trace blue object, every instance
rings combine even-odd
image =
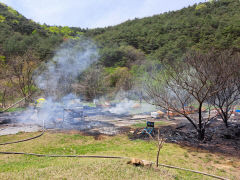
[[[240,110],[236,110],[234,111],[240,113]]]
[[[142,134],[146,133],[151,134],[153,133],[154,127],[154,122],[147,121],[147,124],[146,129],[145,127],[141,133]]]

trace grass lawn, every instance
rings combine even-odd
[[[154,121],[154,125],[155,127],[169,125],[170,123],[163,121]],[[146,126],[146,121],[142,122],[135,124],[132,125],[133,128],[145,128]]]
[[[5,112],[9,112],[22,111],[26,109],[24,108],[16,107],[18,108],[16,108],[14,107],[9,109]],[[0,112],[4,110],[3,108],[0,108]]]
[[[212,179],[212,178],[188,172],[160,167],[159,171],[149,168],[137,167],[126,164],[127,160],[111,159],[75,158],[57,158],[37,157],[22,155],[4,155],[0,154],[0,180],[19,179],[162,179],[166,180],[177,179],[183,179],[187,180],[192,179]],[[141,140],[130,140],[127,135],[107,136],[103,136],[100,140],[96,140],[91,136],[85,136],[74,132],[66,134],[60,133],[47,132],[41,137],[31,141],[3,146],[0,147],[0,151],[6,151],[27,152],[47,154],[59,154],[98,155],[123,156],[139,158],[141,159],[155,161],[156,151],[155,143]],[[166,143],[160,153],[160,163],[163,163],[182,167],[206,172],[220,176],[227,177],[231,179],[238,179],[240,176],[240,164],[239,159],[231,157],[226,157],[219,154],[212,154],[207,152],[199,151],[192,149],[180,147],[179,145]],[[1,143],[4,142],[18,140],[36,135],[39,133],[20,133],[16,135],[0,136]]]

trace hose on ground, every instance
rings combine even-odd
[[[193,170],[179,167],[175,166],[168,165],[164,164],[158,164],[158,165],[163,167],[176,169],[181,170],[182,170],[195,173],[200,174],[214,178],[222,180],[229,180],[229,179],[222,177],[210,174],[204,172],[198,171]]]
[[[112,159],[132,159],[128,157],[114,156],[107,156],[89,155],[55,155],[37,154],[33,153],[15,152],[0,152],[0,154],[8,154],[21,155],[25,155],[41,157],[62,157],[79,158],[95,158]],[[193,170],[184,168],[179,168],[181,167],[173,166],[164,164],[160,164],[158,165],[163,167],[170,168],[171,168],[179,170],[182,170],[195,173],[200,174],[211,177],[216,179],[225,180],[229,180],[226,178],[210,174],[203,172]],[[150,162],[153,164],[154,164],[154,162]]]
[[[84,158],[99,158],[114,159],[131,159],[127,157],[111,156],[106,156],[90,155],[57,155],[53,154],[55,155],[38,154],[32,153],[16,152],[0,152],[0,154],[8,154],[23,155],[27,155],[41,157],[69,157]]]
[[[44,128],[41,133],[41,134],[38,135],[33,137],[21,140],[17,141],[2,143],[0,143],[0,146],[5,145],[18,143],[27,141],[35,139],[41,137],[45,132]]]
[[[132,159],[128,157],[111,156],[107,156],[89,155],[58,155],[52,154],[54,155],[40,154],[33,153],[17,152],[0,152],[0,154],[6,154],[21,155],[25,155],[41,157],[61,157],[78,158],[98,158],[115,159]],[[228,179],[218,176],[202,172],[189,169],[182,168],[180,167],[163,164],[158,164],[158,165],[163,167],[176,169],[181,170],[182,170],[195,173],[200,174],[214,178],[222,180],[228,180]],[[35,139],[40,137],[45,133],[45,129],[43,128],[42,132],[39,135],[29,138],[17,141],[2,143],[0,145],[6,145],[11,144],[24,142]],[[150,162],[153,164],[154,164],[154,162]]]

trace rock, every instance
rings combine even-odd
[[[131,160],[127,162],[127,164],[140,165],[140,162],[141,160],[133,158]]]
[[[131,160],[127,162],[127,164],[131,164],[137,166],[151,167],[152,166],[152,162],[144,160],[136,159],[137,158],[132,158]]]

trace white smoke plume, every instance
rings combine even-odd
[[[19,119],[21,123],[28,123],[37,124],[41,125],[44,119],[45,124],[49,124],[54,123],[59,125],[58,121],[63,120],[64,112],[66,109],[71,108],[78,106],[82,106],[79,98],[72,94],[72,83],[76,81],[83,71],[85,70],[92,64],[98,60],[98,50],[96,45],[90,40],[81,36],[80,38],[64,42],[56,52],[53,58],[37,70],[35,74],[35,82],[39,89],[43,91],[45,95],[43,96],[46,100],[40,109],[35,109],[32,107],[28,108],[21,116]],[[76,101],[73,103],[71,102]]]
[[[56,52],[54,57],[41,67],[38,70],[35,74],[35,82],[39,89],[40,89],[44,92],[46,101],[39,109],[30,108],[23,113],[19,120],[23,123],[26,123],[42,125],[43,120],[46,128],[70,128],[75,122],[75,121],[83,126],[87,126],[85,121],[77,117],[68,117],[70,116],[74,116],[75,111],[79,115],[85,112],[83,104],[77,95],[72,94],[72,84],[76,82],[79,76],[92,64],[98,60],[98,50],[95,44],[91,40],[84,38],[78,38],[80,39],[64,42]],[[142,102],[142,91],[138,88],[131,91],[120,91],[115,98],[111,100],[111,103],[105,103],[104,99],[102,103],[100,99],[96,101],[101,102],[101,105],[106,104],[105,109],[97,107],[91,111],[90,107],[86,107],[90,109],[90,110],[86,110],[86,114],[98,114],[96,113],[104,114],[131,115],[143,113],[148,113],[153,110],[155,110],[155,107]]]
[[[38,87],[43,90],[48,95],[55,96],[63,96],[71,92],[71,83],[75,81],[77,77],[93,63],[97,61],[98,57],[98,51],[96,45],[90,40],[82,37],[76,40],[70,40],[62,44],[58,51],[56,53],[52,60],[47,63],[36,73],[35,82]]]
[[[113,106],[105,109],[108,111],[115,114],[122,115],[120,114],[128,115],[143,114],[145,113],[150,114],[151,111],[155,111],[156,109],[156,107],[143,101],[143,96],[142,92],[140,88],[134,88],[134,89],[127,91],[120,90],[116,95],[114,99],[111,103],[115,105]]]

